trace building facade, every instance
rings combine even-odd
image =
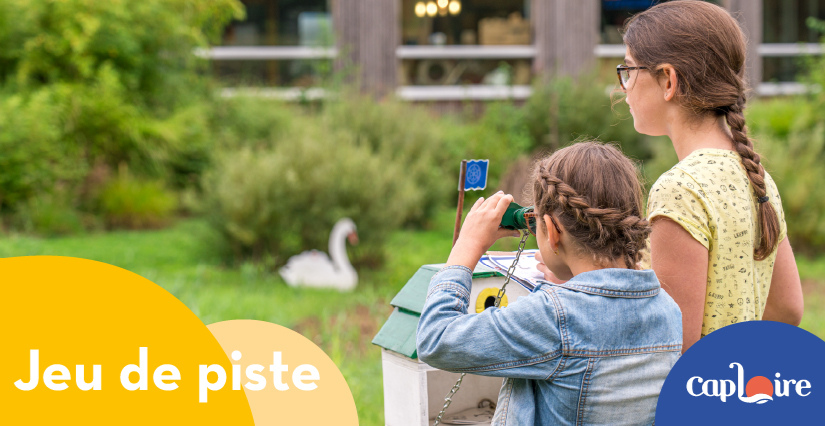
[[[217,74],[229,88],[248,87],[267,88],[286,97],[297,95],[305,96],[335,71],[360,85],[363,90],[381,96],[393,94],[411,101],[479,100],[529,97],[532,79],[552,75],[579,75],[595,69],[610,72],[625,54],[619,30],[628,17],[655,4],[658,0],[242,0],[247,10],[247,19],[229,24],[220,45],[209,51]],[[716,0],[740,21],[749,39],[747,78],[757,92],[766,95],[798,93],[805,88],[795,82],[801,56],[821,53],[819,34],[808,25],[808,17],[825,19],[825,0]]]

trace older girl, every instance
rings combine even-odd
[[[679,305],[683,315],[684,351],[703,336],[726,325],[742,321],[764,319],[799,325],[803,309],[800,281],[787,233],[780,197],[774,182],[764,168],[748,136],[743,112],[746,104],[745,62],[746,40],[736,20],[721,7],[702,1],[673,1],[657,5],[635,16],[625,25],[624,38],[627,49],[625,61],[617,70],[637,131],[650,135],[668,135],[680,162],[658,179],[651,189],[648,202],[648,218],[652,223],[651,248],[652,266],[663,286]]]

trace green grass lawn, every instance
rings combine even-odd
[[[385,267],[380,270],[361,271],[358,289],[350,294],[330,290],[289,288],[276,273],[266,271],[250,262],[237,268],[227,268],[204,241],[211,241],[207,224],[199,220],[185,220],[166,230],[131,232],[125,231],[48,239],[19,235],[0,236],[0,257],[36,255],[62,255],[96,260],[125,268],[149,279],[168,290],[191,309],[206,324],[233,319],[256,319],[280,324],[298,331],[318,344],[341,369],[353,393],[362,425],[383,425],[383,393],[380,349],[369,342],[392,311],[389,302],[422,264],[444,262],[450,250],[452,219],[451,215],[442,215],[435,227],[449,231],[400,231],[391,236]]]
[[[369,342],[392,311],[389,302],[421,264],[445,262],[450,249],[454,213],[446,212],[440,215],[430,231],[398,231],[391,236],[385,266],[379,270],[361,270],[359,286],[354,293],[288,288],[276,273],[269,272],[251,263],[235,268],[224,267],[211,248],[209,230],[204,222],[194,219],[181,221],[171,228],[156,231],[118,232],[49,239],[7,234],[0,238],[0,257],[35,255],[61,255],[97,260],[128,269],[145,277],[165,288],[182,301],[207,324],[230,319],[254,319],[272,322],[295,329],[318,344],[341,369],[354,395],[361,425],[383,425],[383,396],[380,350]],[[825,339],[825,256],[814,260],[799,258],[798,263],[806,294],[806,311],[801,327]],[[511,250],[517,248],[514,240],[499,243],[494,249]],[[532,239],[527,248],[534,248],[536,243]]]

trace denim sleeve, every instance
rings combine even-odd
[[[452,266],[443,269],[432,278],[417,330],[417,351],[420,359],[430,365],[443,370],[491,376],[536,379],[547,379],[556,368],[562,347],[559,326],[557,300],[546,291],[539,291],[519,298],[504,309],[492,307],[479,314],[467,314],[473,273],[464,266]]]

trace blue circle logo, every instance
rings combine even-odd
[[[476,164],[472,164],[467,171],[467,182],[470,184],[474,184],[481,179],[481,168]]]

